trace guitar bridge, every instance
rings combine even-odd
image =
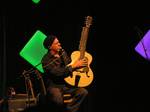
[[[77,69],[76,72],[85,73],[85,72],[88,73],[89,69],[88,67],[85,67],[81,69]]]
[[[88,76],[89,68],[90,67],[85,67],[81,69],[77,69],[76,72],[85,73],[86,73],[87,77],[90,77]]]

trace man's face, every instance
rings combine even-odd
[[[55,38],[50,48],[51,49],[49,50],[58,51],[62,48],[60,43],[58,39],[56,38]]]

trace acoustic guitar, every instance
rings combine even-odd
[[[72,76],[69,76],[64,79],[66,83],[67,83],[72,86],[80,87],[84,87],[89,86],[92,82],[94,78],[93,72],[92,71],[90,67],[90,65],[92,61],[92,55],[86,51],[86,46],[89,30],[90,27],[92,23],[92,18],[91,16],[87,16],[86,19],[85,25],[86,26],[82,27],[81,37],[80,39],[79,50],[77,51],[73,51],[71,55],[71,63],[68,65],[70,65],[76,61],[76,60],[86,58],[88,61],[88,66],[78,69],[77,68],[74,72],[73,70]]]

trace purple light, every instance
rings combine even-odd
[[[148,60],[150,60],[150,30],[148,30],[148,31],[140,41],[135,48],[136,52],[137,52],[143,57]]]

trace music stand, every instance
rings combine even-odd
[[[135,48],[135,51],[138,53],[147,60],[150,60],[150,30],[147,31],[147,32],[137,45]]]

